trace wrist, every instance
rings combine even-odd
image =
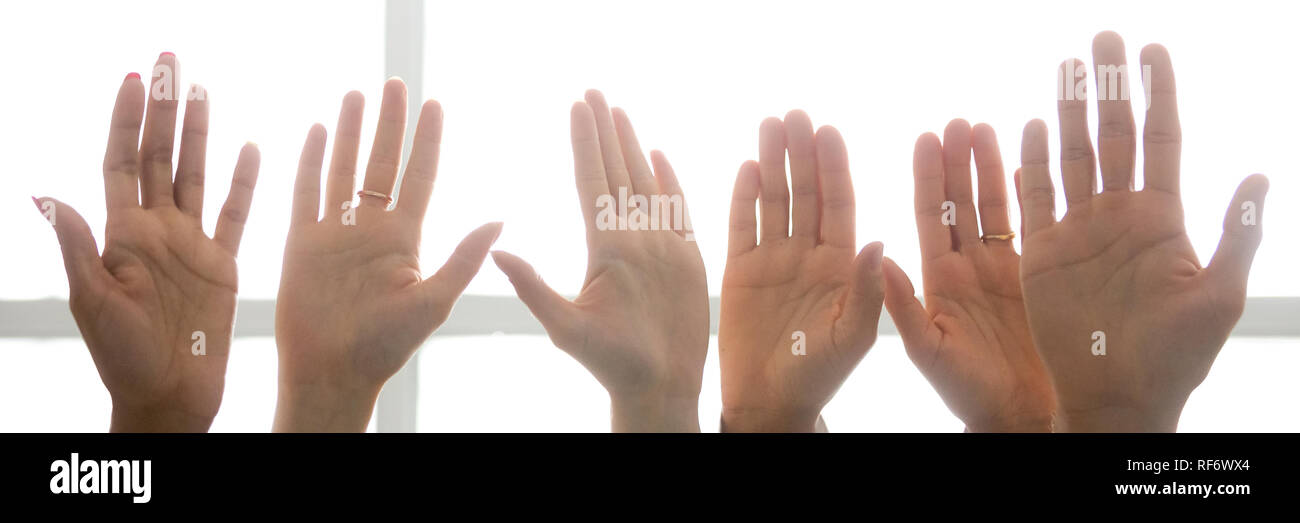
[[[1102,407],[1077,409],[1063,409],[1057,419],[1056,427],[1058,432],[1099,432],[1122,433],[1153,432],[1176,432],[1181,407],[1169,409],[1136,407],[1132,406],[1106,406]]]
[[[157,403],[143,404],[114,400],[113,404],[109,431],[116,433],[171,432],[176,433],[200,433],[208,431],[216,414],[195,413],[181,407]]]
[[[613,432],[699,432],[698,403],[698,393],[677,395],[639,394],[620,394],[610,393],[611,427]]]
[[[279,385],[273,432],[364,432],[369,424],[381,387],[359,386],[318,383],[293,382],[282,380]]]
[[[764,432],[787,433],[807,433],[818,432],[818,423],[820,419],[820,409],[782,408],[724,408],[721,417],[720,432]]]
[[[971,420],[966,423],[965,433],[1048,433],[1053,432],[1054,423],[1053,416],[1049,413],[1035,413],[1033,414],[1019,414],[1000,416],[982,420]]]

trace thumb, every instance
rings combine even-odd
[[[84,292],[99,292],[109,276],[102,264],[96,242],[89,227],[81,216],[69,206],[52,198],[40,198],[32,197],[33,201],[38,209],[54,228],[59,242],[69,283],[70,294],[74,295]]]
[[[1264,199],[1269,185],[1268,179],[1262,175],[1257,174],[1246,178],[1239,186],[1225,217],[1222,236],[1218,247],[1212,258],[1207,271],[1213,284],[1223,296],[1239,297],[1244,300],[1247,280],[1254,256],[1262,238],[1262,219]]]
[[[519,298],[538,320],[556,345],[564,350],[580,349],[578,335],[579,316],[574,305],[543,282],[533,267],[519,257],[504,251],[497,250],[491,253],[495,263],[509,279]]]
[[[449,314],[451,307],[480,269],[489,249],[499,236],[503,225],[501,222],[492,222],[479,227],[466,236],[456,248],[448,260],[435,274],[418,284],[419,293],[433,312],[444,319]]]
[[[915,288],[906,274],[891,258],[885,258],[883,265],[883,277],[885,284],[885,299],[884,304],[895,324],[909,354],[916,361],[928,361],[939,345],[938,340],[932,338],[938,332],[934,330],[929,314],[922,304],[915,296]]]
[[[847,348],[865,344],[861,349],[864,353],[875,341],[884,294],[881,273],[883,253],[883,243],[873,242],[864,247],[854,261],[854,275],[842,315],[837,321],[835,332],[837,345]]]

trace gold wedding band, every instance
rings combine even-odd
[[[386,206],[391,204],[394,200],[389,195],[379,192],[370,190],[366,190],[362,189],[356,193],[359,197],[362,196],[370,196],[380,198],[384,200]]]
[[[1015,231],[1004,234],[985,234],[980,237],[982,241],[993,240],[1010,240],[1016,237]]]

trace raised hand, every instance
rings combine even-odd
[[[807,114],[794,110],[783,120],[769,117],[760,127],[759,162],[749,161],[741,166],[733,194],[727,263],[722,286],[719,338],[724,431],[814,431],[821,411],[875,341],[883,296],[881,276],[882,243],[870,243],[855,255],[855,205],[845,145],[837,130],[826,125],[815,133]],[[755,199],[760,199],[761,229],[755,218]],[[787,151],[791,170],[789,190],[785,170]]]
[[[52,198],[33,198],[57,232],[69,281],[71,310],[112,400],[112,432],[206,432],[221,403],[236,304],[237,276],[235,260],[258,172],[259,152],[251,143],[241,151],[229,194],[211,238],[205,235],[202,225],[205,158],[209,105],[206,92],[197,86],[190,90],[182,128],[180,152],[174,179],[172,156],[180,91],[176,56],[165,52],[157,61],[148,94],[138,74],[127,75],[118,91],[103,168],[107,209],[105,248],[101,257],[89,226],[74,209]]]
[[[571,110],[571,129],[578,194],[587,229],[588,263],[586,279],[578,296],[571,302],[547,286],[524,260],[503,251],[493,251],[493,259],[510,280],[520,298],[544,326],[553,342],[589,369],[610,394],[613,431],[698,431],[698,400],[709,339],[708,300],[703,261],[689,229],[682,190],[664,154],[654,151],[648,164],[626,115],[620,109],[610,111],[603,96],[595,90],[586,92],[586,102],[577,102]]]
[[[1050,432],[1055,399],[1047,374],[1032,342],[1019,280],[1020,259],[1011,240],[1014,236],[1008,217],[1006,182],[994,129],[981,123],[972,129],[964,120],[954,120],[947,126],[942,145],[936,136],[927,132],[918,139],[914,154],[915,214],[921,249],[925,305],[916,299],[911,281],[890,258],[884,261],[885,305],[897,326],[911,360],[935,388],[952,412],[966,424],[968,431]],[[970,164],[973,149],[978,179],[978,224],[976,220],[976,202],[972,196]]]
[[[1061,125],[1061,169],[1068,210],[1059,222],[1055,219],[1053,189],[1048,168],[1047,126],[1034,120],[1025,127],[1022,150],[1021,195],[1025,233],[1021,277],[1032,335],[1050,374],[1059,399],[1058,428],[1068,431],[1174,431],[1187,396],[1201,383],[1243,309],[1249,270],[1262,233],[1260,221],[1268,180],[1255,174],[1241,183],[1228,210],[1222,240],[1208,267],[1202,267],[1186,234],[1179,191],[1181,131],[1176,107],[1174,73],[1165,48],[1152,44],[1141,50],[1141,66],[1150,68],[1149,94],[1144,133],[1143,190],[1133,191],[1136,142],[1131,103],[1114,92],[1099,92],[1099,150],[1102,190],[1097,192],[1093,149],[1088,134],[1086,100],[1064,95],[1058,103]],[[1125,65],[1124,46],[1118,34],[1100,33],[1093,42],[1094,61],[1100,68]],[[1084,70],[1077,60],[1062,64],[1071,79]],[[1110,82],[1097,77],[1099,91]]]
[[[448,316],[453,305],[481,265],[501,229],[501,223],[490,223],[470,232],[444,266],[431,277],[423,279],[418,255],[421,228],[435,179],[442,124],[441,107],[432,100],[423,105],[397,206],[389,206],[401,159],[407,112],[406,87],[398,78],[386,82],[377,129],[358,204],[354,207],[354,186],[364,100],[358,92],[349,93],[343,100],[326,187],[324,216],[320,218],[320,182],[326,138],[325,128],[318,124],[310,130],[299,164],[276,314],[276,337],[280,359],[279,393],[274,430],[279,431],[364,431],[382,387]]]

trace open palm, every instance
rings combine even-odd
[[[814,134],[811,122],[804,112],[793,111],[783,120],[769,117],[760,127],[760,162],[748,161],[740,168],[733,195],[728,256],[722,287],[719,333],[724,430],[811,430],[824,407],[875,341],[883,293],[880,275],[883,244],[869,243],[855,258],[854,201],[845,145],[837,130],[827,125]],[[762,231],[754,213],[755,200],[761,200]],[[792,185],[787,185],[785,167],[788,150]]]
[[[364,98],[356,91],[344,97],[326,189],[324,218],[320,218],[320,181],[326,138],[323,126],[313,127],[305,144],[296,181],[292,220],[286,249],[276,316],[276,337],[280,355],[281,398],[275,430],[364,430],[382,385],[405,364],[420,345],[446,320],[454,303],[480,267],[502,227],[499,223],[484,225],[467,236],[439,272],[426,279],[422,275],[418,255],[422,224],[434,183],[442,124],[441,106],[431,100],[422,107],[409,164],[402,183],[401,202],[390,210],[388,200],[372,194],[389,195],[395,187],[405,131],[406,88],[397,78],[385,84],[379,124],[363,186],[367,192],[353,209],[353,190]],[[318,399],[336,403],[317,411],[312,402]]]
[[[64,255],[69,280],[71,309],[113,402],[112,431],[206,431],[220,406],[235,312],[237,279],[235,259],[256,180],[259,158],[257,149],[249,144],[241,153],[229,196],[211,239],[202,229],[204,155],[208,121],[207,93],[196,87],[186,108],[178,168],[173,182],[172,164],[178,93],[175,56],[161,55],[143,122],[147,92],[137,75],[128,76],[119,89],[104,165],[105,188],[108,211],[105,248],[101,258],[88,225],[72,208],[51,199],[37,200],[38,207],[54,206],[52,217]]]
[[[1086,100],[1060,100],[1062,175],[1068,207],[1063,220],[1055,221],[1052,185],[1047,167],[1046,125],[1034,120],[1025,129],[1022,153],[1022,201],[1026,232],[1022,276],[1031,328],[1058,393],[1065,430],[1173,430],[1188,395],[1203,380],[1244,307],[1246,282],[1252,258],[1262,236],[1258,221],[1268,181],[1255,175],[1242,182],[1225,219],[1223,241],[1208,267],[1202,268],[1185,231],[1179,189],[1180,130],[1175,99],[1174,76],[1167,51],[1156,44],[1142,50],[1141,64],[1150,68],[1149,102],[1144,133],[1144,189],[1132,191],[1136,142],[1129,100],[1099,96],[1100,133],[1098,139],[1103,189],[1096,193],[1094,158],[1086,120]],[[1125,64],[1123,43],[1115,33],[1101,33],[1093,43],[1094,61],[1100,66]],[[1068,61],[1062,67],[1075,68],[1075,61]]]
[[[1012,232],[1008,216],[1005,177],[993,129],[983,124],[972,128],[963,120],[954,120],[946,129],[943,143],[929,132],[917,141],[914,160],[916,222],[921,241],[925,305],[916,299],[911,281],[892,260],[885,260],[886,305],[899,330],[910,358],[970,431],[1050,431],[1055,398],[1045,371],[1032,342],[1019,281],[1020,260],[1009,237],[997,238]],[[978,226],[976,220],[976,201],[972,196],[970,162],[973,148],[979,178]]]
[[[647,162],[628,118],[621,110],[609,108],[602,94],[593,90],[571,110],[571,128],[578,192],[587,228],[588,251],[587,276],[579,294],[571,303],[540,280],[533,268],[515,255],[494,250],[494,261],[506,273],[521,299],[543,325],[554,343],[583,364],[608,391],[611,398],[612,426],[615,431],[699,431],[697,407],[709,337],[708,300],[703,261],[695,242],[689,240],[683,192],[664,154],[652,152],[653,167]],[[628,216],[647,210],[640,206],[670,201],[655,214],[662,221],[653,228],[607,227],[599,208],[616,209],[598,204],[602,200],[625,206]],[[631,203],[637,195],[647,201]],[[618,195],[629,195],[626,203]]]

